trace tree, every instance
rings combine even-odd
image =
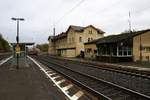
[[[36,46],[39,50],[40,48],[40,51],[44,52],[48,52],[48,44],[44,43],[46,44],[37,44]]]
[[[5,40],[1,34],[0,35],[0,52],[6,52],[10,51],[10,45],[9,45],[8,41]]]

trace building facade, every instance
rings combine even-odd
[[[85,53],[85,59],[89,59],[94,60],[96,59],[97,51],[96,42],[100,39],[98,39],[88,42],[84,43]],[[101,38],[103,38],[102,36]]]
[[[148,31],[142,34],[140,34],[134,37],[133,40],[133,49],[134,61],[139,61],[150,62],[150,31]]]
[[[67,31],[60,34],[54,37],[49,37],[49,54],[54,54],[55,51],[57,55],[67,57],[75,57],[80,56],[81,52],[85,53],[84,52],[85,50],[84,47],[84,43],[89,41],[89,42],[95,39],[97,39],[103,37],[104,33],[103,31],[99,29],[94,27],[95,26],[90,25],[86,27],[76,26],[71,25],[67,30]]]

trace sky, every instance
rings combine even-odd
[[[150,28],[150,0],[0,0],[0,32],[3,36],[6,39],[10,42],[15,42],[16,34],[16,22],[10,19],[14,17],[24,18],[26,20],[20,22],[20,42],[34,42],[39,44],[44,43],[48,43],[48,36],[53,34],[53,30],[54,24],[56,29],[56,34],[60,34],[62,32],[66,31],[70,24],[71,25],[84,26],[93,25],[98,28],[99,28],[107,33],[104,35],[117,34],[129,29],[129,18],[131,22],[132,29],[135,30],[139,30],[146,29]],[[130,18],[129,17],[129,11],[130,13]]]

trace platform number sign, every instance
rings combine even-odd
[[[17,44],[15,50],[17,54],[20,53],[20,48],[19,44]]]

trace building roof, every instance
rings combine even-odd
[[[88,44],[98,44],[109,43],[113,43],[126,39],[133,38],[133,37],[146,32],[150,31],[150,29],[146,29],[148,30],[143,30],[139,31],[131,32],[122,33],[117,35],[111,35],[101,38],[88,42],[84,43],[85,45]]]
[[[71,25],[69,26],[75,30],[73,31],[82,32],[83,31],[85,27],[79,26]]]
[[[18,44],[23,45],[29,45],[27,46],[31,45],[34,45],[36,43],[32,42],[22,42]],[[18,43],[9,43],[13,46],[17,44]]]
[[[89,25],[85,27],[80,26],[70,25],[68,29],[69,30],[71,28],[78,32],[81,32],[85,29],[89,27],[91,27],[95,29],[95,31],[96,29],[99,34],[104,34],[105,32],[100,29],[93,26],[94,25]]]
[[[97,41],[98,43],[99,39],[97,39],[84,43],[85,45],[90,44],[96,44]],[[100,37],[100,39],[101,39],[101,38]]]
[[[105,32],[100,29],[93,26],[94,25],[89,25],[85,27],[80,26],[70,25],[66,32],[63,32],[55,36],[55,38],[56,40],[66,37],[68,32],[70,29],[71,27],[74,31],[79,32],[85,31],[83,30],[89,27],[91,27],[95,29],[96,29],[99,34],[104,34]],[[50,36],[49,35],[48,40],[50,39],[54,40],[54,36]]]
[[[144,33],[150,31],[150,29],[146,29],[148,30],[144,30],[132,32],[123,33],[118,35],[112,35],[98,39],[95,43],[98,44],[109,43],[113,43],[121,41],[126,39],[133,38],[133,37]]]
[[[66,32],[62,32],[61,34],[56,35],[55,39],[57,40],[63,38],[67,36]]]
[[[68,35],[64,32],[62,32],[62,33],[55,36],[55,40],[56,40],[66,37]],[[54,40],[54,36],[49,36],[48,39],[49,41],[51,38],[52,42]]]

